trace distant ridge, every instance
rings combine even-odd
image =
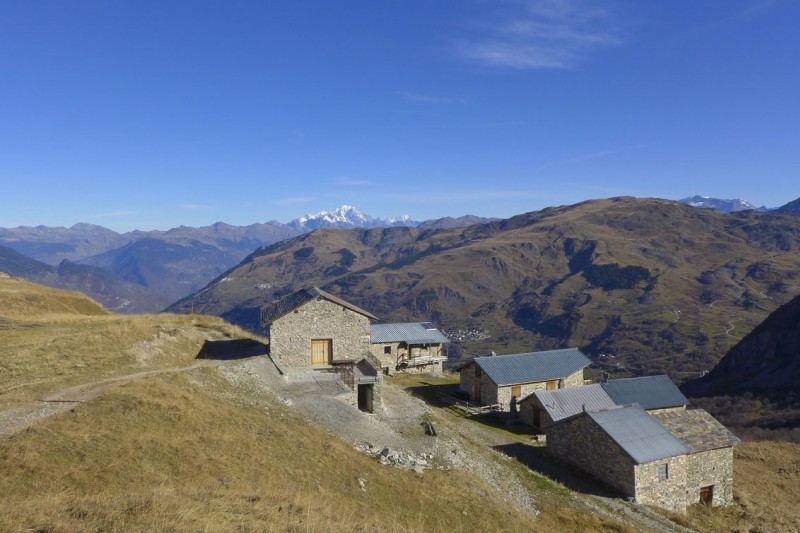
[[[784,212],[796,213],[800,213],[800,198],[797,199],[786,204],[778,208],[777,211]]]

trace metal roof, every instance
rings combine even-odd
[[[689,448],[675,437],[652,416],[637,404],[603,411],[585,413],[618,444],[638,465],[666,458],[690,453]]]
[[[569,417],[584,411],[594,411],[614,408],[616,404],[605,392],[599,384],[593,384],[584,386],[567,388],[548,391],[537,391],[522,401],[531,401],[534,397],[538,400],[553,422]]]
[[[693,453],[728,447],[741,444],[740,440],[708,413],[701,409],[679,410],[651,413],[651,415],[674,436],[685,444]]]
[[[262,308],[262,325],[268,325],[272,323],[276,320],[300,307],[310,301],[318,298],[322,298],[347,308],[355,312],[377,321],[377,317],[331,294],[316,287],[309,287],[297,291],[272,304]]]
[[[499,386],[542,381],[566,377],[588,366],[591,362],[581,351],[576,348],[527,353],[480,357],[476,357],[474,360],[494,383]]]
[[[608,380],[600,384],[608,395],[619,405],[637,403],[647,410],[680,406],[684,406],[689,403],[687,399],[666,375],[651,376]]]
[[[449,343],[449,339],[445,336],[437,329],[427,327],[431,323],[391,323],[387,324],[371,324],[371,343],[405,342],[409,344],[444,344]]]

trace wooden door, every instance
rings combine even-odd
[[[311,341],[311,366],[330,365],[332,361],[332,339],[316,339]]]
[[[475,403],[480,404],[478,405],[482,404],[481,384],[481,380],[477,380],[475,381],[474,382],[474,399]]]
[[[511,393],[512,397],[516,397],[519,401],[521,398],[521,385],[513,385],[512,387],[512,391]]]
[[[534,405],[532,408],[533,412],[533,426],[537,428],[540,428],[541,424],[541,411],[539,407]]]

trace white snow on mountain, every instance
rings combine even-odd
[[[359,211],[355,206],[344,205],[331,211],[324,211],[314,214],[307,214],[289,222],[288,225],[297,229],[309,231],[315,229],[326,227],[343,228],[369,228],[391,226],[416,226],[419,222],[412,221],[408,215],[394,217],[384,220],[367,215]]]
[[[753,210],[766,211],[767,207],[757,207],[745,200],[737,198],[735,199],[721,199],[705,196],[694,195],[677,201],[698,208],[714,209],[720,211],[729,213],[746,210]]]

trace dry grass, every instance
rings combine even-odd
[[[4,276],[0,280],[0,408],[7,408],[37,399],[55,391],[69,386],[145,370],[185,365],[195,358],[206,340],[251,336],[218,318],[194,316],[160,315],[112,315],[88,298],[78,293],[47,288]]]
[[[306,422],[295,413],[266,396],[238,395],[212,369],[198,369],[189,374],[174,374],[142,379],[118,386],[106,396],[0,442],[0,468],[4,481],[0,488],[0,531],[145,531],[231,531],[432,531],[447,525],[449,531],[530,531],[540,527],[536,520],[502,504],[493,490],[463,473],[430,471],[423,476],[382,466]],[[365,480],[365,493],[359,486],[358,479]]]
[[[781,442],[749,442],[735,448],[734,461],[734,505],[724,508],[696,505],[691,507],[685,516],[669,515],[676,521],[698,531],[711,532],[727,531],[744,533],[789,532],[800,532],[800,444]]]

